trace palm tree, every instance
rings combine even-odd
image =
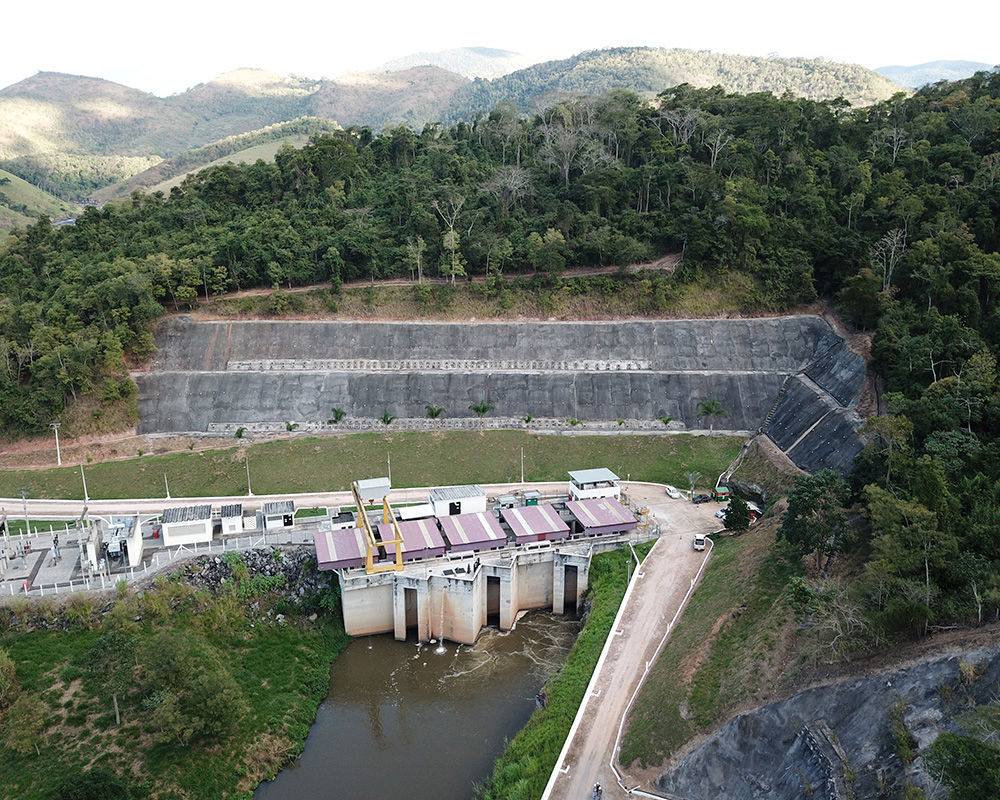
[[[718,399],[712,397],[712,399],[699,402],[697,415],[699,418],[706,417],[710,417],[710,433],[714,433],[714,418],[718,416],[728,417],[728,413],[722,406]]]
[[[494,409],[494,405],[484,400],[470,405],[469,409],[476,413],[479,418],[482,418],[485,414]]]
[[[426,416],[431,419],[436,419],[440,417],[444,412],[444,408],[434,405],[429,404],[425,406],[426,412]]]
[[[387,426],[391,424],[397,417],[391,415],[388,410],[384,410],[384,411],[380,419],[383,424]]]

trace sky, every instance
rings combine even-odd
[[[563,2],[556,0],[505,0],[499,2],[384,0],[375,3],[296,0],[275,4],[182,0],[155,4],[121,0],[53,0],[43,5],[11,2],[0,14],[6,34],[0,53],[0,88],[44,70],[104,78],[162,96],[177,93],[238,67],[255,67],[312,78],[333,78],[348,72],[374,69],[386,61],[414,53],[477,46],[515,51],[539,61],[568,57],[583,50],[623,46],[647,46],[701,50],[747,55],[818,58],[867,66],[912,65],[943,59],[1000,64],[999,12],[993,0],[971,0],[920,12],[924,4],[900,4],[877,0],[843,0],[836,2],[717,0],[701,3],[642,0]]]

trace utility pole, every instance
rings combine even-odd
[[[89,497],[86,483],[84,467],[82,462],[80,465],[80,470],[82,479],[84,496],[84,500],[85,504],[89,502]]]
[[[520,450],[521,483],[523,484],[525,482],[524,473],[524,456],[523,445]]]
[[[57,466],[62,466],[61,455],[59,440],[59,428],[61,423],[55,422],[50,424],[50,428],[54,430],[57,455]]]
[[[388,477],[390,488],[392,484],[391,473],[391,453],[387,450],[387,459]]]
[[[29,489],[25,487],[21,487],[16,490],[20,495],[22,499],[24,515],[26,527],[26,533],[30,534],[30,525],[26,501],[27,494],[29,493]]]
[[[245,451],[245,466],[246,468],[248,496],[252,498],[253,494],[251,488],[248,452]]]
[[[166,493],[166,499],[170,499],[171,497],[170,495],[166,472],[163,473]]]

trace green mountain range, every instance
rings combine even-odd
[[[562,94],[597,94],[620,87],[647,98],[683,82],[700,87],[719,85],[728,92],[790,94],[815,99],[842,97],[857,106],[891,97],[900,87],[876,73],[857,66],[802,59],[758,58],[659,48],[620,48],[586,52],[565,60],[546,62],[488,79],[470,79],[461,74],[499,74],[516,65],[515,54],[481,47],[432,54],[420,54],[399,65],[427,60],[449,65],[422,64],[391,71],[348,74],[332,80],[315,80],[247,68],[232,71],[166,99],[100,78],[43,72],[0,90],[0,167],[54,196],[70,202],[103,201],[138,188],[149,187],[249,147],[289,136],[302,136],[304,127],[330,125],[383,127],[404,124],[418,129],[428,122],[466,120],[507,101],[526,113]],[[272,127],[303,118],[319,120],[285,131]],[[48,213],[26,204],[22,217]],[[246,142],[232,139],[266,129]]]

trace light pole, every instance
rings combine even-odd
[[[245,464],[247,480],[248,496],[252,498],[253,494],[251,489],[250,472],[249,467],[248,452],[245,451]]]
[[[521,483],[523,484],[525,482],[524,475],[524,454],[523,447],[521,447],[520,450]]]
[[[26,497],[29,491],[29,489],[25,487],[21,487],[16,490],[20,495],[22,499],[24,515],[26,527],[26,533],[30,534],[30,525],[26,501]]]
[[[168,486],[167,475],[165,471],[163,474],[165,486],[166,494],[166,499],[170,499],[169,484]]]
[[[57,455],[57,466],[62,466],[61,455],[59,440],[59,428],[61,423],[55,422],[50,424],[50,428],[54,430]]]
[[[89,497],[86,482],[85,475],[84,466],[81,462],[80,466],[80,470],[83,486],[84,500],[85,504],[89,501]]]
[[[387,451],[387,458],[388,480],[391,488],[392,483],[391,474],[391,453]]]

